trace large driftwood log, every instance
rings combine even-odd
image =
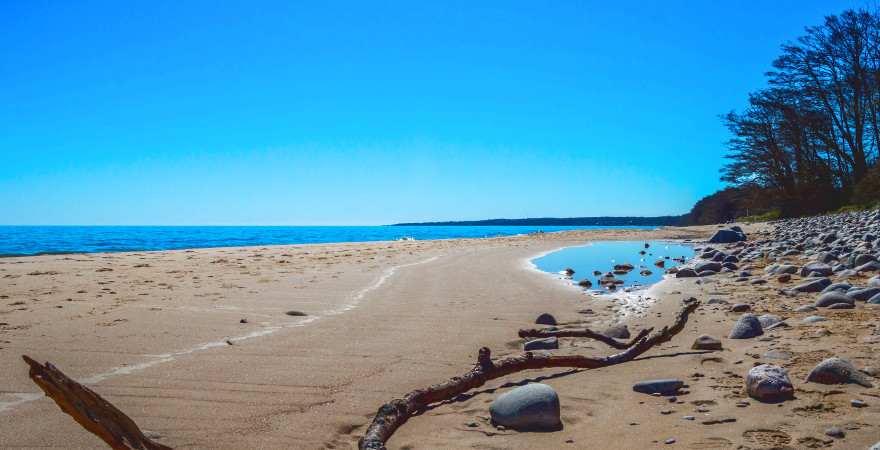
[[[43,365],[23,354],[23,359],[30,367],[29,376],[64,412],[71,416],[84,428],[97,436],[114,449],[121,450],[127,449],[150,450],[171,450],[169,447],[153,442],[143,434],[135,422],[95,392],[71,379],[48,362]]]
[[[490,349],[484,347],[480,349],[477,364],[468,372],[462,376],[453,378],[443,383],[410,392],[402,398],[393,400],[381,406],[372,422],[359,442],[359,449],[364,450],[385,450],[385,444],[395,431],[411,417],[433,403],[451,399],[472,389],[482,386],[487,382],[510,374],[526,370],[562,367],[592,369],[610,366],[630,361],[642,354],[654,346],[668,341],[683,329],[690,315],[699,305],[699,301],[687,301],[677,315],[672,326],[666,327],[639,341],[622,352],[601,358],[593,358],[577,355],[557,356],[527,352],[492,362]]]
[[[653,329],[644,329],[628,342],[620,342],[615,339],[600,333],[585,328],[583,329],[562,329],[558,330],[538,329],[520,329],[518,333],[520,338],[544,338],[555,337],[559,338],[568,337],[581,337],[593,339],[601,342],[616,349],[626,349],[631,347],[647,336]]]

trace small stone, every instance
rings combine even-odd
[[[802,322],[806,324],[810,324],[827,321],[828,320],[824,317],[820,316],[809,316],[804,319],[803,320]]]
[[[702,335],[697,337],[692,345],[692,349],[699,350],[722,350],[722,344],[720,340],[716,338],[706,335]]]
[[[747,339],[762,335],[763,335],[763,329],[757,317],[751,314],[743,314],[734,326],[729,336],[730,339]]]
[[[667,394],[675,394],[679,389],[683,387],[684,383],[682,380],[674,379],[659,379],[655,380],[648,380],[639,382],[633,385],[632,389],[637,392],[648,394],[658,394],[662,395]]]
[[[602,333],[606,336],[613,338],[622,339],[627,339],[631,336],[629,331],[627,325],[623,324],[615,324],[605,329]]]
[[[768,402],[776,401],[786,399],[792,396],[794,389],[792,384],[785,369],[778,366],[767,364],[761,364],[750,369],[746,377],[745,382],[746,390],[749,396],[758,400]]]
[[[558,339],[555,337],[548,337],[550,338],[537,339],[526,342],[523,347],[524,351],[545,350],[559,349]]]
[[[685,420],[694,421],[695,419],[695,417],[690,415],[688,415],[681,417]]]
[[[853,304],[854,300],[846,295],[837,291],[831,291],[820,295],[813,305],[816,307],[828,307],[834,304],[843,303]]]
[[[670,444],[674,444],[676,441],[675,439],[671,439],[671,438],[663,442],[668,445]]]
[[[730,309],[730,311],[735,312],[745,312],[750,310],[751,306],[748,304],[741,303],[739,304],[734,304]]]
[[[560,412],[560,405],[558,395],[553,388],[545,384],[537,383],[532,383],[515,389],[501,395],[491,403],[490,408],[491,419],[493,424],[519,430],[557,430],[561,427]]]
[[[840,428],[836,426],[832,426],[825,431],[825,434],[831,437],[838,438],[844,438],[845,436],[845,432]]]
[[[862,400],[858,399],[854,399],[850,402],[852,407],[861,408],[868,407],[867,403]]]
[[[550,325],[557,325],[557,321],[556,321],[555,317],[548,313],[543,313],[535,320],[535,324]]]
[[[248,323],[248,320],[246,318],[242,318],[239,323],[244,324]]]
[[[292,310],[293,311],[287,311],[285,314],[289,316],[305,316],[309,315],[305,313],[304,312]]]
[[[664,415],[668,415],[672,413],[674,411],[672,410],[661,410],[660,413]]]

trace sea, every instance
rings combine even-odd
[[[0,256],[19,256],[49,254],[150,251],[224,247],[382,241],[406,239],[418,240],[460,238],[479,238],[518,235],[539,232],[551,232],[576,229],[655,228],[627,226],[514,226],[0,226]]]

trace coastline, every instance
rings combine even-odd
[[[599,240],[704,239],[716,226],[646,230],[594,230],[499,238],[249,247],[183,251],[91,254],[70,258],[45,256],[0,260],[0,281],[4,295],[0,334],[0,400],[16,404],[0,414],[0,446],[49,447],[96,447],[99,443],[46,398],[29,399],[37,390],[29,380],[21,354],[52,363],[106,397],[166,445],[205,448],[279,447],[310,448],[351,448],[379,405],[409,391],[459,375],[473,364],[477,348],[488,345],[498,358],[521,350],[518,328],[533,327],[534,317],[543,312],[553,313],[562,324],[600,327],[617,319],[614,301],[574,291],[545,272],[528,267],[536,255]],[[477,391],[468,399],[440,406],[414,418],[393,437],[388,448],[447,448],[451,445],[517,448],[565,447],[594,439],[616,439],[614,448],[647,447],[671,425],[642,416],[638,434],[608,412],[620,407],[635,417],[649,413],[629,391],[628,381],[642,377],[681,376],[681,362],[653,356],[621,367],[582,372],[544,370],[512,376]],[[542,380],[560,391],[566,428],[562,433],[501,433],[484,422],[489,393],[525,379]],[[664,325],[683,297],[710,298],[715,281],[704,284],[672,278],[649,287],[656,299],[644,313],[624,318],[631,330]],[[682,336],[659,350],[683,351],[697,332],[713,332],[723,325],[705,305],[706,316],[697,315]],[[588,341],[566,340],[558,351],[603,355],[610,350]],[[161,357],[205,343],[225,342],[146,367],[136,366],[150,355]],[[266,332],[260,339],[224,342],[230,337]],[[683,364],[701,366],[699,356],[690,355]],[[292,309],[310,314],[305,318],[284,315]],[[112,378],[95,377],[121,367]],[[311,320],[307,327],[294,325],[301,320]],[[587,305],[593,314],[578,313]]]

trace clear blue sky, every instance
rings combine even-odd
[[[0,0],[0,224],[379,224],[404,221],[517,217],[678,214],[688,211],[695,200],[720,188],[718,174],[727,135],[717,115],[743,106],[748,92],[760,87],[780,44],[832,14],[865,2],[784,0],[764,1],[642,1],[358,2],[76,1]]]

